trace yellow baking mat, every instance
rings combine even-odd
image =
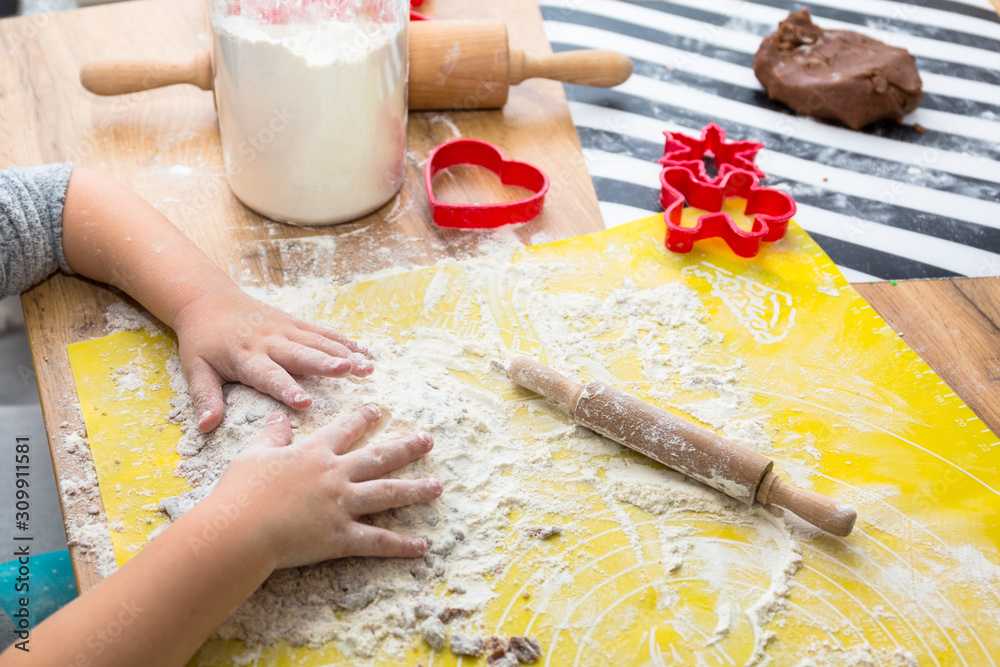
[[[702,242],[687,256],[664,250],[662,215],[594,234],[528,248],[513,261],[566,264],[545,288],[553,292],[584,291],[603,298],[628,278],[640,289],[678,280],[696,291],[705,305],[709,328],[724,335],[716,352],[744,360],[739,386],[752,392],[754,413],[768,414],[777,472],[789,478],[812,476],[814,490],[856,503],[861,517],[850,538],[795,533],[804,560],[788,591],[781,591],[780,562],[771,562],[781,535],[696,514],[665,518],[631,505],[610,507],[589,485],[567,481],[557,460],[548,478],[524,480],[539,492],[577,498],[591,510],[583,515],[546,517],[564,528],[563,534],[525,549],[511,532],[508,569],[492,583],[499,596],[481,612],[497,635],[528,634],[542,641],[545,665],[741,665],[752,659],[775,665],[868,664],[994,665],[999,653],[1000,492],[997,438],[848,285],[826,255],[793,223],[786,238],[751,261],[737,259],[720,241]],[[179,429],[167,421],[170,394],[163,366],[175,343],[163,336],[138,331],[72,345],[69,352],[119,563],[127,560],[163,520],[155,508],[158,500],[185,491],[187,483],[173,475]],[[452,312],[477,265],[472,259],[331,289],[315,316],[350,334],[364,334],[366,318],[375,310],[401,338],[414,323],[475,337],[479,314]],[[482,304],[499,323],[508,347],[545,359],[545,351],[519,307],[515,284],[492,283]],[[332,645],[319,650],[278,644],[255,654],[253,665],[343,665],[343,657]],[[624,348],[609,368],[623,388],[656,403],[633,352]],[[702,553],[718,553],[718,558],[687,557],[677,569],[657,536],[673,528],[688,531]],[[236,642],[212,642],[195,657],[196,664],[227,664],[246,649]],[[742,609],[773,594],[788,601],[756,632]],[[416,639],[405,663],[427,665],[486,664],[430,651]],[[122,393],[118,368],[135,367],[138,354],[148,373],[143,390]],[[467,381],[511,401],[525,396],[494,378],[467,377]],[[433,308],[424,308],[424,295],[439,272],[447,272],[449,289]],[[602,461],[568,450],[565,460],[601,471]],[[530,434],[536,417],[527,408],[518,413],[519,431]],[[356,664],[400,664],[376,657]],[[624,450],[637,468],[648,464]],[[364,314],[349,304],[365,303]]]

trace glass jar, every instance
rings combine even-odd
[[[407,54],[408,0],[209,0],[213,39],[213,77],[227,177],[234,194],[248,207],[269,218],[295,224],[318,225],[349,221],[364,216],[386,203],[401,187],[404,169],[407,111]]]

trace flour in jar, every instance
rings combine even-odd
[[[405,21],[381,21],[362,16],[279,23],[258,22],[248,15],[219,15],[214,15],[214,81],[223,149],[230,187],[243,204],[270,218],[301,224],[327,224],[359,218],[386,203],[402,184],[405,152],[407,47]]]

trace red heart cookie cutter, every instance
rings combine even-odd
[[[759,179],[765,178],[765,174],[755,164],[756,155],[765,144],[747,141],[727,142],[725,138],[725,131],[714,122],[702,127],[701,139],[697,139],[678,132],[664,132],[666,139],[664,154],[658,162],[665,166],[682,166],[688,168],[701,180],[705,182],[720,183],[728,172],[738,169],[751,172]],[[718,174],[713,178],[709,178],[704,163],[704,157],[710,153],[714,158]]]
[[[782,238],[786,233],[788,222],[796,211],[795,201],[788,195],[775,189],[759,186],[758,177],[753,173],[735,168],[727,171],[719,183],[702,181],[688,166],[666,166],[660,173],[661,198],[666,226],[666,247],[674,252],[689,253],[695,241],[714,237],[723,239],[736,254],[745,258],[754,257],[759,251],[761,241],[773,242]],[[742,230],[729,214],[722,211],[727,199],[742,197],[746,200],[745,215],[755,217],[750,231]],[[684,205],[709,211],[699,217],[694,227],[681,227]]]
[[[549,179],[539,168],[527,163],[508,160],[499,148],[487,142],[473,139],[456,139],[437,146],[428,157],[425,168],[425,186],[432,211],[434,223],[441,227],[458,228],[496,228],[504,225],[529,222],[541,214],[545,195],[549,188]],[[442,170],[460,164],[470,164],[487,168],[495,173],[503,184],[522,187],[533,192],[532,196],[520,201],[491,204],[457,204],[440,202],[434,197],[432,184],[434,177]]]

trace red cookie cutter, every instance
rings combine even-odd
[[[411,11],[409,17],[411,21],[419,21],[430,20],[430,18],[424,15],[413,10],[413,8],[419,7],[423,4],[424,0],[410,0]]]
[[[499,148],[487,142],[471,139],[456,139],[437,146],[428,157],[425,168],[425,185],[435,224],[442,227],[457,228],[496,228],[504,225],[529,222],[541,214],[545,195],[549,188],[549,179],[540,169],[530,164],[507,159]],[[470,164],[484,167],[496,173],[503,184],[522,187],[533,192],[532,196],[520,201],[491,204],[456,204],[440,202],[434,197],[432,183],[436,174],[442,170],[460,164]]]
[[[661,189],[660,202],[664,209],[667,248],[675,252],[685,253],[691,251],[694,241],[714,237],[723,239],[737,255],[746,258],[754,257],[759,251],[761,241],[773,242],[782,238],[786,233],[788,222],[796,210],[795,202],[789,195],[777,190],[760,186],[756,174],[736,168],[728,170],[719,183],[700,180],[688,166],[666,166],[660,173]],[[747,199],[745,214],[754,218],[751,230],[746,231],[740,228],[729,214],[722,211],[726,200],[737,197]],[[709,211],[699,217],[694,227],[684,227],[680,225],[685,205]]]
[[[738,169],[751,172],[759,179],[765,178],[765,174],[755,164],[756,155],[765,144],[747,141],[727,142],[725,138],[725,132],[718,124],[710,123],[702,128],[701,139],[697,139],[678,132],[664,132],[666,139],[664,155],[658,162],[665,166],[680,166],[688,168],[703,182],[720,183],[728,172]],[[709,178],[703,161],[706,153],[711,153],[717,167],[717,175],[713,178]]]

